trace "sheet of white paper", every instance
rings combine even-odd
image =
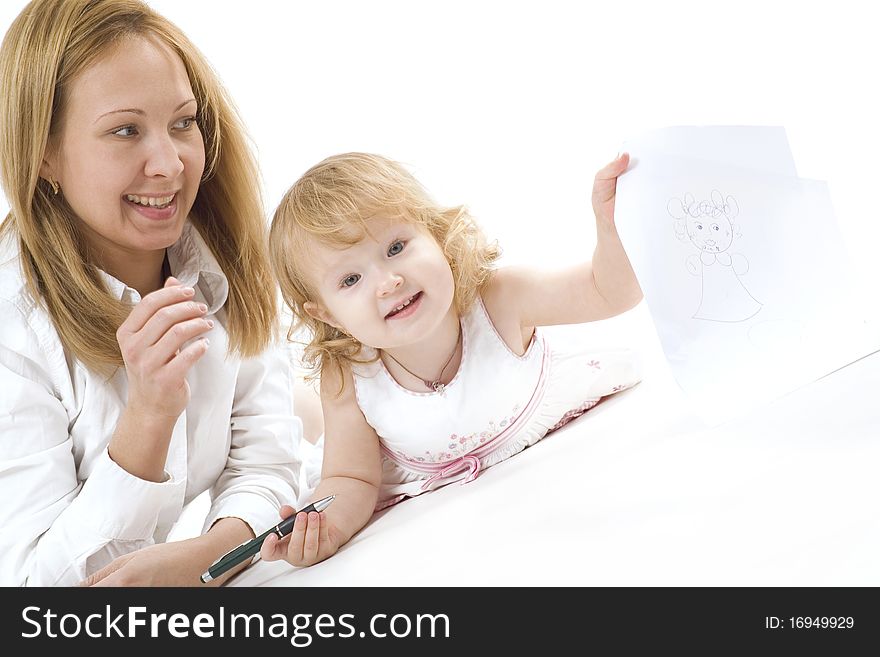
[[[712,161],[751,170],[786,176],[797,177],[796,168],[784,127],[766,126],[676,126],[648,132],[624,143],[622,150],[630,152],[634,150],[643,155],[648,152],[663,153],[684,158]]]
[[[786,170],[785,157],[773,162],[765,149],[760,167],[749,167],[737,148],[731,148],[735,165],[724,163],[724,136],[720,130],[712,142],[720,148],[712,160],[681,156],[628,144],[634,164],[619,180],[615,213],[620,235],[641,284],[667,358],[678,383],[695,404],[695,410],[708,424],[717,424],[800,387],[880,347],[877,331],[865,321],[860,306],[865,301],[850,271],[825,183],[767,172],[771,169]],[[678,153],[687,153],[689,135],[705,143],[706,128],[689,133],[679,127],[674,135]]]

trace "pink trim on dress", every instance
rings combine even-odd
[[[477,296],[477,300],[485,318],[492,331],[493,334],[498,340],[507,352],[516,359],[523,360],[527,359],[536,341],[537,333],[537,328],[534,329],[530,342],[523,354],[520,355],[513,351],[500,334],[490,316],[485,306],[481,296]]]

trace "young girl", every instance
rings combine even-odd
[[[271,257],[285,300],[313,337],[305,352],[305,362],[320,371],[325,430],[322,477],[314,496],[337,495],[328,511],[298,516],[291,536],[280,541],[270,534],[260,554],[267,560],[285,558],[295,566],[308,566],[329,557],[368,521],[374,511],[456,480],[471,482],[481,471],[518,452],[596,404],[601,398],[636,384],[638,377],[630,351],[566,353],[550,347],[535,327],[586,322],[611,317],[633,307],[643,297],[614,225],[616,178],[628,167],[628,154],[621,155],[596,175],[592,198],[598,236],[593,260],[552,274],[523,267],[492,268],[500,252],[488,242],[463,207],[439,208],[412,175],[397,163],[376,155],[353,153],[331,157],[310,169],[286,194],[274,216],[270,237]],[[294,510],[284,506],[283,518]]]

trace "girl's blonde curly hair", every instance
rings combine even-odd
[[[378,155],[363,153],[347,153],[329,157],[311,168],[287,191],[274,214],[270,232],[270,259],[284,299],[293,312],[294,320],[288,333],[288,339],[303,328],[308,329],[311,339],[304,349],[303,362],[311,371],[308,378],[317,378],[329,365],[341,372],[343,364],[375,361],[361,353],[362,343],[340,330],[310,316],[304,309],[305,302],[318,300],[318,295],[310,280],[308,249],[310,239],[338,248],[353,245],[365,237],[370,218],[378,215],[425,226],[440,246],[450,266],[455,284],[454,302],[459,315],[467,311],[490,276],[500,251],[496,242],[489,242],[464,206],[444,207],[437,205],[418,181],[399,163]]]

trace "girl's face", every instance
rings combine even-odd
[[[363,344],[380,349],[388,349],[415,344],[431,335],[452,308],[454,296],[454,282],[451,269],[440,247],[429,232],[421,226],[397,220],[375,218],[370,220],[368,234],[356,244],[340,249],[330,247],[313,240],[310,246],[309,261],[313,265],[311,281],[318,292],[320,302],[306,302],[305,309],[312,316],[347,332]]]
[[[730,247],[733,239],[731,223],[724,217],[704,217],[700,218],[687,218],[687,232],[691,242],[702,251],[712,253],[717,253],[725,251]]]
[[[195,121],[197,104],[182,60],[166,46],[154,40],[130,38],[72,81],[58,135],[51,140],[41,174],[59,181],[64,199],[84,224],[86,237],[107,264],[124,263],[133,255],[165,249],[177,240],[196,197],[206,158],[201,132]]]

